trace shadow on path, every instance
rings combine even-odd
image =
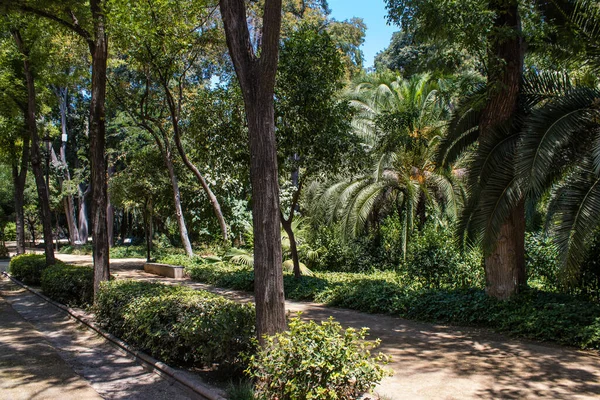
[[[72,319],[65,313],[26,290],[17,290],[14,284],[3,277],[0,281],[0,363],[0,398],[5,399],[101,399],[167,399],[179,400],[195,398],[190,392],[143,368],[94,332],[84,327]],[[19,390],[27,389],[28,385],[34,389],[21,396]]]

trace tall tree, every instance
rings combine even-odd
[[[421,35],[459,41],[476,53],[480,53],[487,72],[487,85],[484,99],[478,105],[476,137],[479,141],[479,152],[488,149],[483,143],[493,142],[498,135],[514,136],[510,126],[516,114],[523,75],[524,49],[523,34],[518,0],[492,0],[488,2],[476,0],[469,0],[454,12],[455,7],[451,4],[434,0],[387,0],[391,20],[398,22]],[[490,228],[493,243],[485,248],[486,292],[491,296],[501,299],[506,299],[518,292],[520,287],[526,284],[524,249],[525,216],[522,194],[512,190],[511,195],[521,197],[516,205],[503,219],[502,223],[497,227]],[[471,188],[473,202],[481,198],[474,193],[483,193],[485,182],[476,182]],[[476,207],[466,207],[467,212]],[[510,181],[500,183],[510,185]]]
[[[14,40],[10,35],[1,39],[1,47],[6,50],[0,58],[0,79],[2,83],[0,93],[0,113],[2,120],[0,136],[0,148],[4,159],[12,168],[12,181],[14,189],[17,254],[23,254],[25,250],[25,190],[27,175],[29,167],[30,139],[30,134],[25,125],[25,117],[27,113],[26,89],[24,80],[20,78],[23,63],[14,44]]]
[[[30,57],[31,55],[30,43],[25,43],[19,29],[13,27],[12,32],[17,47],[23,58],[23,72],[26,84],[27,92],[27,110],[25,118],[31,139],[30,157],[32,168],[36,183],[41,212],[43,231],[45,255],[47,265],[54,265],[55,261],[50,205],[49,200],[49,189],[44,178],[42,154],[40,149],[41,143],[37,127],[37,106],[34,74]]]
[[[119,28],[117,38],[121,45],[124,54],[130,59],[129,66],[144,74],[149,83],[146,88],[152,92],[147,95],[157,100],[160,108],[169,111],[161,118],[166,122],[163,127],[171,127],[165,130],[174,141],[177,150],[187,168],[193,173],[209,200],[219,224],[224,242],[228,242],[228,228],[218,200],[201,171],[191,160],[186,151],[182,138],[185,138],[190,99],[196,90],[201,90],[206,84],[201,78],[211,66],[206,59],[213,58],[219,59],[221,54],[225,52],[225,45],[215,23],[217,6],[201,1],[149,1],[145,3],[133,2],[119,2],[122,12],[116,14],[126,18],[116,20]],[[139,21],[130,21],[129,14],[132,9],[141,17]],[[188,15],[188,18],[179,18],[180,14]],[[136,117],[139,121],[140,116],[138,111]]]
[[[295,277],[299,277],[301,273],[297,245],[292,227],[294,218],[298,210],[299,200],[305,183],[319,174],[333,175],[343,168],[346,160],[355,159],[355,154],[362,151],[356,136],[352,135],[350,127],[351,111],[347,101],[339,99],[336,93],[342,89],[345,70],[341,55],[328,33],[311,24],[303,24],[284,41],[280,53],[276,90],[277,100],[275,104],[280,168],[281,173],[289,174],[293,188],[292,198],[286,210],[281,210],[281,223],[289,239]]]
[[[220,0],[220,9],[225,28],[227,44],[243,94],[249,133],[251,164],[250,170],[252,187],[254,247],[255,295],[257,318],[257,334],[261,343],[265,334],[270,335],[286,329],[281,246],[278,173],[274,113],[274,89],[278,58],[279,42],[282,14],[282,0],[265,0],[263,11],[261,37],[257,43],[251,43],[246,11],[246,2],[242,0]]]
[[[108,41],[106,29],[106,23],[107,13],[105,0],[89,0],[89,6],[80,0],[70,0],[58,3],[49,1],[17,0],[1,0],[0,4],[4,5],[9,9],[15,9],[27,13],[33,14],[57,23],[78,35],[87,43],[92,60],[92,74],[90,108],[89,136],[90,141],[91,187],[91,200],[94,274],[94,291],[96,295],[101,281],[109,280],[109,246],[107,222],[107,209],[108,205],[107,190],[107,169],[105,157],[106,137],[106,116],[105,109],[106,87],[106,74],[108,55]]]

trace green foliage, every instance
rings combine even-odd
[[[575,298],[570,296],[532,290],[528,290],[508,301],[500,301],[487,297],[483,291],[472,289],[448,292],[436,291],[429,291],[413,299],[413,303],[404,316],[408,318],[435,322],[450,323],[491,327],[499,331],[522,337],[544,341],[550,341],[583,348],[600,349],[600,305]]]
[[[557,248],[549,236],[538,233],[531,233],[527,232],[525,239],[525,255],[526,269],[528,276],[528,283],[531,287],[549,291],[558,291],[560,288],[558,277],[560,265],[560,259]]]
[[[4,240],[9,241],[17,240],[16,239],[16,226],[15,222],[10,221],[12,222],[7,222],[4,228]]]
[[[42,272],[46,267],[46,259],[44,254],[24,254],[23,255],[19,255],[12,258],[9,265],[9,271],[13,277],[29,285],[39,285],[42,273]]]
[[[439,228],[429,223],[423,230],[416,233],[409,243],[406,260],[403,267],[410,280],[415,280],[422,283],[424,287],[453,289],[458,288],[477,287],[484,287],[484,272],[482,263],[483,259],[482,254],[476,250],[469,250],[463,255],[456,244],[449,229]]]
[[[85,244],[81,245],[67,245],[60,248],[59,253],[61,254],[84,255],[91,255],[93,250],[93,248],[91,244]],[[112,254],[111,252],[111,256],[112,258]]]
[[[358,331],[352,328],[344,329],[331,318],[318,324],[313,321],[303,322],[298,317],[290,319],[288,331],[265,338],[265,344],[251,359],[247,373],[256,380],[255,397],[262,399],[292,400],[297,399],[355,399],[363,393],[368,392],[390,372],[380,365],[388,363],[388,358],[381,354],[372,357],[370,350],[378,346],[380,341],[370,342],[364,341],[368,330],[366,327]]]
[[[279,57],[277,84],[275,89],[279,163],[281,170],[290,173],[299,170],[301,182],[319,172],[335,173],[351,160],[351,153],[359,154],[358,140],[350,132],[351,111],[347,101],[339,101],[335,93],[342,88],[342,79],[344,71],[340,54],[328,33],[310,25],[303,25],[284,42]]]
[[[230,400],[255,400],[253,386],[253,383],[247,380],[245,380],[237,383],[231,382],[228,385],[226,390],[227,394],[227,398]]]
[[[168,363],[201,367],[217,363],[221,369],[228,371],[240,368],[242,364],[240,353],[252,352],[253,346],[250,339],[254,336],[254,307],[248,304],[240,304],[205,291],[196,291],[188,288],[131,281],[103,282],[97,298],[96,311],[99,323],[110,332],[137,347]]]
[[[309,301],[371,313],[389,314],[404,318],[434,322],[486,327],[518,336],[546,341],[552,341],[584,348],[600,348],[600,304],[572,295],[552,293],[531,289],[509,301],[502,302],[487,297],[482,289],[426,289],[421,282],[411,281],[405,274],[388,271],[368,273],[349,273],[315,272],[313,277],[304,276],[297,280],[291,274],[284,274],[284,288],[287,299]],[[210,263],[195,259],[179,260],[177,265],[184,265],[192,279],[222,287],[248,291],[253,291],[253,272],[249,268],[222,263]],[[478,256],[470,261],[473,267],[480,260]]]
[[[68,265],[62,263],[59,263],[46,269],[42,272],[41,279],[41,286],[42,290],[46,295],[54,300],[67,305],[74,306],[84,306],[91,305],[93,301],[93,282],[94,276],[92,267]]]

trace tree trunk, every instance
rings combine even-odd
[[[57,89],[57,95],[59,99],[61,122],[61,131],[62,129],[60,156],[60,163],[64,171],[64,175],[60,183],[62,191],[64,180],[70,181],[70,175],[66,159],[66,147],[68,138],[67,127],[67,112],[68,94],[67,89]],[[63,199],[63,205],[69,233],[69,240],[72,246],[79,239],[79,235],[77,225],[75,218],[75,210],[73,196],[72,194],[68,194]]]
[[[242,90],[244,99],[249,133],[251,164],[250,168],[252,189],[254,246],[255,297],[257,321],[257,334],[260,342],[264,344],[263,335],[272,335],[286,329],[281,246],[278,174],[276,144],[274,129],[274,88],[277,65],[282,8],[280,0],[265,0],[262,36],[259,50],[260,58],[256,57],[250,37],[244,0],[220,0],[220,8],[225,30],[227,43]]]
[[[181,205],[181,200],[180,191],[171,156],[170,148],[166,145],[163,153],[173,191],[175,211],[181,240],[186,253],[190,258],[194,255],[190,241]]]
[[[521,35],[521,28],[517,0],[490,0],[490,8],[497,15],[490,41],[488,84],[488,101],[482,113],[480,121],[480,137],[485,137],[495,127],[510,120],[517,109],[523,69],[523,45]],[[522,285],[526,285],[526,280],[524,256],[524,241],[525,219],[523,200],[503,225],[494,251],[485,257],[486,289],[488,295],[501,299],[506,299],[517,293]],[[507,36],[507,30],[512,31],[511,35]]]
[[[88,225],[87,208],[86,199],[88,194],[91,190],[91,187],[88,187],[84,192],[83,187],[83,183],[79,185],[78,208],[78,219],[79,225],[78,229],[79,235],[79,240],[80,244],[87,244],[89,235]]]
[[[218,220],[224,243],[228,243],[228,229],[219,202],[211,189],[199,170],[188,158],[182,145],[179,132],[179,129],[175,129],[175,135],[174,135],[176,146],[181,157],[188,169],[191,170],[198,180],[209,199],[213,208],[214,213]]]
[[[301,277],[301,273],[298,253],[297,249],[297,245],[292,227],[292,221],[286,221],[282,219],[282,225],[284,229],[288,236],[290,243],[290,251],[292,256],[293,266],[293,270],[295,278],[298,279]]]
[[[94,38],[90,45],[92,57],[92,84],[90,108],[90,161],[92,194],[91,199],[94,277],[94,297],[98,294],[100,282],[108,280],[110,276],[109,263],[109,246],[107,222],[107,172],[105,156],[105,108],[106,86],[106,73],[108,53],[108,44],[105,29],[105,14],[103,9],[104,5],[102,0],[90,0],[90,6],[94,28]]]
[[[115,212],[114,207],[111,202],[110,198],[110,194],[107,193],[107,200],[108,204],[107,209],[107,225],[108,233],[109,247],[114,247],[114,234]],[[115,169],[114,165],[111,165],[108,170],[108,175],[109,179],[114,173]]]
[[[147,262],[151,262],[152,240],[153,233],[152,220],[152,210],[151,201],[147,200],[145,203],[143,213],[144,225],[144,229],[146,242],[147,258]]]
[[[25,254],[25,226],[24,203],[24,194],[29,161],[30,145],[30,137],[25,128],[23,132],[21,156],[21,166],[19,171],[18,163],[16,159],[13,164],[13,177],[16,225],[16,240],[17,244],[16,248],[17,254]]]
[[[44,246],[47,266],[55,264],[51,218],[51,213],[49,203],[49,194],[44,177],[42,165],[42,155],[40,149],[40,141],[37,130],[36,117],[36,95],[34,83],[34,79],[29,62],[29,51],[25,46],[23,42],[19,30],[14,30],[13,35],[16,43],[19,50],[24,57],[23,64],[28,96],[27,118],[26,119],[32,142],[31,145],[31,164],[36,183],[39,201],[41,210],[44,241]]]

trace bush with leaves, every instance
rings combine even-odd
[[[455,244],[449,229],[441,227],[436,227],[430,224],[421,231],[416,233],[409,243],[406,261],[403,267],[410,280],[416,280],[426,287],[435,288],[451,288],[484,287],[484,276],[481,253],[475,250],[468,251],[463,255]]]
[[[114,281],[102,283],[96,306],[97,318],[104,328],[136,347],[168,363],[201,367],[216,365],[225,372],[243,368],[240,354],[251,352],[253,348],[251,339],[254,335],[255,312],[253,306],[248,304],[240,304],[209,292],[158,284],[129,281]]]
[[[528,277],[528,285],[535,288],[551,291],[559,291],[560,287],[559,282],[560,261],[558,251],[555,245],[550,237],[541,233],[536,233],[527,232],[525,239],[525,255],[526,269]]]
[[[67,265],[60,262],[55,265],[47,268],[41,273],[41,287],[43,292],[49,297],[61,303],[72,306],[86,306],[92,304],[93,300],[93,282],[94,276],[92,267],[83,266]]]
[[[369,391],[386,376],[391,373],[381,366],[388,363],[388,357],[382,354],[372,356],[370,350],[379,345],[379,340],[372,342],[365,341],[368,329],[364,328],[360,330],[349,328],[345,330],[331,318],[319,324],[312,321],[304,322],[297,318],[292,318],[289,323],[289,331],[265,338],[265,345],[254,355],[250,357],[250,366],[246,372],[256,380],[255,396],[259,398],[284,400],[305,399],[354,399]]]
[[[13,277],[29,285],[39,285],[42,273],[42,272],[46,267],[46,259],[44,254],[22,254],[12,258],[9,265],[9,271]]]

